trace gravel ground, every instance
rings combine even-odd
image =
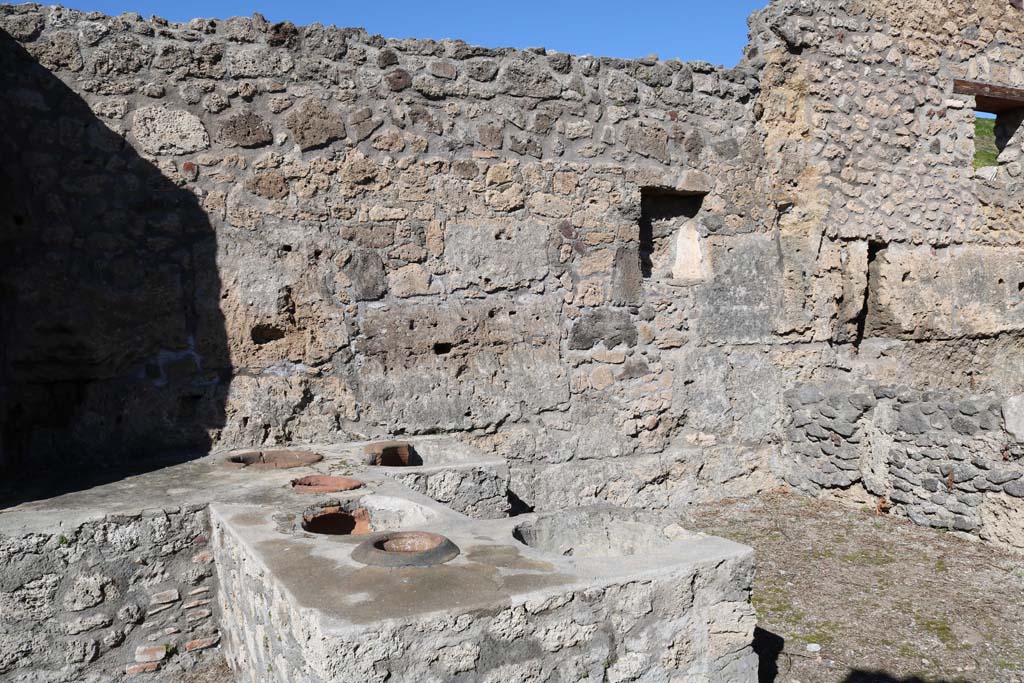
[[[761,658],[760,683],[1024,683],[1024,557],[950,534],[915,526],[908,521],[833,502],[806,498],[781,491],[764,497],[728,501],[692,507],[685,514],[687,526],[749,544],[757,550],[759,568],[752,597],[760,619],[756,646]]]

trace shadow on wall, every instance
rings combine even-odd
[[[784,652],[785,644],[784,638],[762,628],[755,627],[753,648],[759,659],[758,683],[783,683],[779,677],[780,669],[780,659],[791,657]],[[907,678],[900,678],[882,671],[851,670],[841,683],[972,683],[963,679],[951,680],[927,679],[914,676]]]
[[[230,371],[224,320],[219,309],[220,283],[216,268],[216,237],[195,195],[169,179],[94,115],[87,103],[41,65],[7,34],[0,31],[0,250],[0,469],[18,490],[14,497],[20,500],[77,489],[204,453],[224,421],[224,403]],[[31,481],[45,476],[43,488],[33,491]]]

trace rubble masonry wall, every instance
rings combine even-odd
[[[1020,546],[1011,529],[1024,518],[1018,445],[1022,265],[1019,145],[1011,141],[997,169],[972,170],[973,98],[953,94],[954,77],[1020,87],[1021,16],[1004,2],[955,3],[780,0],[752,16],[747,54],[736,69],[653,59],[623,60],[470,46],[456,41],[386,40],[359,30],[270,24],[259,17],[173,23],[26,5],[0,7],[7,64],[4,170],[23,214],[5,217],[16,266],[4,275],[5,347],[10,366],[1,450],[10,464],[57,456],[68,448],[133,455],[158,449],[340,440],[400,433],[455,433],[510,460],[512,492],[527,506],[547,510],[596,500],[662,508],[709,497],[753,493],[784,482],[803,490],[884,502],[920,521]],[[68,122],[67,97],[81,104]]]

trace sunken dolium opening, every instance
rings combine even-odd
[[[435,549],[445,540],[441,535],[419,532],[408,532],[389,535],[374,544],[376,548],[391,553],[420,553]]]
[[[365,461],[367,465],[386,467],[401,467],[418,466],[423,464],[423,460],[410,443],[399,441],[382,441],[368,444],[364,447]]]
[[[583,558],[608,557],[623,557],[640,554],[658,554],[671,542],[697,536],[678,525],[678,520],[669,513],[658,511],[646,511],[608,506],[592,506],[557,513],[540,515],[517,526],[513,532],[514,538],[525,545],[547,553]]]
[[[301,517],[301,529],[309,533],[329,535],[356,535],[369,533],[373,531],[384,532],[392,532],[402,528],[413,527],[429,523],[437,515],[423,506],[403,499],[372,494],[347,499],[330,500],[307,507]]]
[[[459,548],[449,539],[439,534],[422,531],[399,531],[380,534],[359,544],[353,552],[352,558],[363,564],[388,567],[426,567],[448,562],[460,554]]]
[[[290,469],[314,464],[324,459],[321,454],[305,451],[273,450],[252,450],[235,453],[229,456],[225,462],[228,466],[250,470]]]
[[[359,535],[373,532],[369,513],[364,507],[358,507],[348,511],[341,506],[329,505],[304,512],[302,526],[303,530],[309,533],[327,535]]]
[[[362,481],[348,477],[325,475],[311,475],[291,480],[291,487],[296,493],[319,494],[343,492],[360,488],[365,485]]]

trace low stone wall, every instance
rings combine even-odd
[[[605,506],[504,518],[494,488],[507,485],[507,464],[447,437],[413,438],[414,466],[367,464],[366,444],[350,443],[286,453],[225,452],[47,500],[23,503],[0,513],[0,680],[99,683],[134,680],[183,681],[229,661],[240,681],[307,683],[341,680],[505,680],[565,675],[622,681],[677,674],[718,683],[750,683],[756,676],[756,659],[751,646],[755,617],[749,601],[755,561],[749,547],[682,529],[676,512]],[[377,566],[354,559],[353,548],[378,534],[400,531],[442,535],[459,550],[432,566]],[[362,486],[331,492],[300,490],[294,483],[312,475],[356,477]],[[447,500],[478,516],[461,514],[437,500]],[[344,510],[348,519],[322,520]],[[403,484],[424,484],[422,494]],[[391,560],[409,550],[399,544]]]
[[[791,414],[785,448],[794,461],[788,481],[806,491],[855,489],[877,497],[885,510],[890,506],[919,524],[969,533],[1021,551],[1024,546],[1024,445],[1019,441],[1020,399],[941,390],[925,391],[881,385],[844,388],[804,385],[785,394]]]
[[[218,583],[214,573],[207,511],[203,508],[146,512],[85,523],[56,534],[29,533],[22,536],[6,533],[0,537],[0,680],[44,680],[65,683],[110,683],[144,673],[152,681],[182,681],[193,671],[219,660],[219,651],[206,652],[219,644]]]
[[[311,672],[312,666],[301,653],[300,643],[313,636],[309,623],[303,619],[301,611],[293,608],[267,570],[254,561],[244,548],[225,535],[223,525],[214,521],[212,537],[218,560],[216,565],[218,580],[223,588],[222,615],[229,627],[225,629],[225,646],[229,656],[229,663],[239,682],[260,683],[271,681],[282,683],[312,683],[318,680]]]

